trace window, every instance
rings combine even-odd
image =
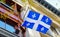
[[[13,33],[14,31],[15,33],[15,29],[11,26],[6,23],[6,25],[4,22],[0,21],[0,27],[5,29]]]
[[[44,0],[46,1],[57,9],[59,10],[60,6],[60,0]]]
[[[36,1],[48,9],[54,13],[58,16],[60,16],[60,3],[59,5],[60,2],[57,0],[52,0],[54,1],[50,0],[36,0]]]

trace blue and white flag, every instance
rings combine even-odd
[[[37,12],[30,10],[29,10],[26,15],[23,23],[22,26],[24,26],[24,27],[32,29],[43,33],[46,34],[46,33],[49,29],[51,25],[52,22],[50,18]]]

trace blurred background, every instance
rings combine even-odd
[[[60,0],[0,0],[0,37],[37,37],[38,36],[38,37],[60,37]],[[23,23],[23,21],[28,9],[30,8],[32,10],[36,11],[44,15],[48,16],[50,18],[52,19],[52,26],[50,27],[50,30],[47,32],[47,34],[42,34],[42,33],[39,33],[33,30],[29,30],[29,29],[27,29],[21,26],[22,23]],[[33,32],[33,33],[32,33]],[[36,33],[35,32],[36,32]],[[33,34],[34,34],[34,35]],[[37,34],[37,35],[36,34]],[[36,35],[36,36],[35,36]]]

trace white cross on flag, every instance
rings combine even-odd
[[[46,34],[46,33],[49,29],[51,25],[52,22],[51,19],[46,16],[34,11],[30,10],[29,10],[26,15],[23,23],[22,26],[24,26],[24,27],[32,29],[43,33]]]

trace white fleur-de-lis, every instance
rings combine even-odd
[[[44,27],[42,27],[41,30],[42,32],[44,29]]]
[[[32,18],[35,18],[37,16],[34,14],[33,13]]]
[[[46,24],[48,21],[48,17],[46,20]]]
[[[29,24],[31,23],[27,23],[27,26],[31,25]]]

